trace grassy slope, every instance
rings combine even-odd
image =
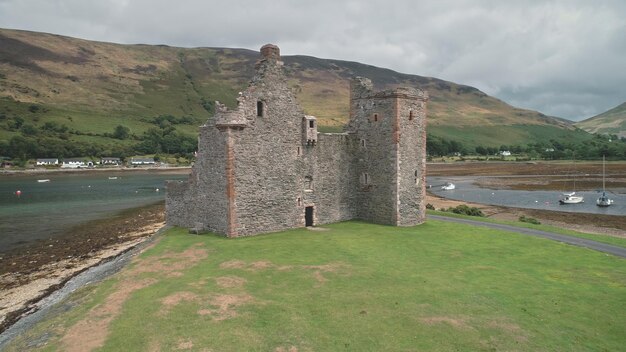
[[[193,116],[198,126],[211,115],[201,106],[202,100],[210,101],[219,100],[234,107],[237,92],[244,88],[251,77],[258,54],[250,50],[210,48],[185,49],[164,46],[124,45],[96,42],[41,33],[0,29],[0,97],[8,97],[26,106],[37,103],[49,108],[49,112],[41,114],[39,124],[49,120],[64,121],[73,118],[72,127],[84,132],[111,131],[119,122],[127,125],[133,133],[140,134],[151,126],[138,119],[164,114]],[[371,78],[377,87],[414,86],[427,90],[431,98],[429,105],[429,128],[443,136],[450,135],[449,128],[465,142],[497,146],[504,144],[525,144],[538,139],[549,140],[552,136],[536,136],[533,132],[537,126],[547,126],[548,130],[570,136],[575,129],[567,123],[532,111],[515,108],[474,88],[432,78],[405,74],[359,63],[300,56],[292,56],[284,58],[289,81],[306,113],[316,115],[325,130],[338,130],[348,119],[349,78],[358,75]],[[184,132],[192,134],[198,133],[195,126],[178,126]],[[0,100],[0,108],[6,105],[6,100]],[[0,138],[6,138],[7,134],[0,131]]]
[[[586,131],[593,133],[604,133],[615,134],[626,137],[626,102],[618,106],[598,115],[577,123],[576,126]]]
[[[94,288],[88,288],[74,295],[63,307],[78,305],[73,310],[59,309],[57,316],[43,322],[14,342],[8,351],[22,350],[25,345],[50,337],[43,350],[64,349],[58,337],[89,315],[94,325],[108,316],[93,317],[92,313],[115,302],[120,292],[134,283],[150,278],[156,281],[148,286],[134,291],[126,300],[120,315],[114,314],[102,351],[129,350],[171,350],[192,344],[194,349],[227,350],[289,351],[293,346],[299,351],[394,351],[409,350],[432,351],[468,350],[565,351],[621,350],[626,342],[626,316],[621,313],[626,303],[626,272],[623,259],[554,242],[499,231],[433,221],[415,228],[400,228],[349,222],[331,225],[329,231],[314,232],[302,229],[262,236],[232,240],[208,235],[193,236],[180,229],[170,230],[157,246],[144,253],[133,266]],[[176,276],[167,267],[177,266],[179,253],[188,253],[182,262],[191,263]],[[240,286],[221,287],[216,278],[245,279]],[[192,253],[205,252],[206,258],[194,262]],[[177,301],[171,299],[181,292],[188,298]],[[165,269],[149,272],[159,262]],[[229,300],[237,303],[218,305]]]

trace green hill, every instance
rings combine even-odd
[[[579,122],[574,125],[588,132],[592,133],[615,134],[621,137],[626,137],[626,102],[605,112],[585,120]]]
[[[171,123],[181,135],[195,136],[198,126],[211,116],[215,99],[234,107],[237,92],[243,89],[253,74],[258,52],[244,49],[210,48],[181,48],[158,45],[126,45],[98,42],[34,32],[0,29],[0,143],[7,143],[12,137],[26,133],[49,132],[71,141],[88,143],[109,150],[131,145],[145,138],[144,133],[157,125],[153,117],[168,115],[185,122]],[[547,116],[537,112],[513,107],[474,88],[434,78],[405,74],[360,63],[301,56],[284,56],[284,60],[290,83],[307,114],[317,115],[323,131],[338,131],[348,118],[349,78],[356,75],[371,78],[377,88],[412,86],[427,90],[430,96],[428,122],[429,134],[456,140],[470,146],[496,146],[546,141],[556,138],[566,138],[571,141],[585,140],[591,137],[564,120]],[[111,138],[117,125],[128,127],[130,137],[126,139]]]

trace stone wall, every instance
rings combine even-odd
[[[316,145],[305,147],[303,157],[300,163],[300,175],[312,176],[312,190],[306,190],[304,185],[301,189],[302,205],[299,210],[300,226],[304,226],[305,206],[314,206],[314,224],[325,224],[353,219],[357,217],[356,208],[357,197],[355,184],[356,174],[353,165],[354,153],[357,143],[353,135],[343,134],[319,133]]]

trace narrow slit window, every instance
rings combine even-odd
[[[374,114],[374,121],[377,122],[378,120],[378,114]]]
[[[361,147],[365,147],[366,146],[366,142],[365,139],[361,139]]]
[[[300,197],[297,198],[297,203],[298,207],[302,206],[302,201]]]
[[[363,186],[368,185],[370,181],[368,173],[363,173],[361,176],[361,183]]]
[[[264,105],[263,101],[257,101],[257,117],[263,117],[264,115]]]
[[[300,156],[302,155],[301,151],[301,147],[299,145],[297,148],[297,155]]]
[[[413,112],[411,109],[409,112],[409,120],[412,120],[413,118]]]

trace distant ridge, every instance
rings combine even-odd
[[[141,134],[152,126],[146,119],[163,114],[187,117],[195,122],[176,127],[186,134],[196,134],[198,125],[211,116],[215,99],[233,107],[237,94],[251,77],[258,53],[254,50],[222,48],[181,48],[162,45],[125,45],[91,41],[50,34],[0,28],[0,111],[6,115],[19,114],[28,122],[38,127],[50,121],[65,125],[83,134],[80,138],[101,141],[103,131],[111,132],[116,125],[127,126],[132,134]],[[493,146],[530,143],[558,138],[578,139],[587,138],[585,133],[575,128],[569,121],[544,115],[535,111],[516,108],[475,88],[435,78],[401,73],[360,63],[296,55],[283,57],[289,81],[306,113],[317,116],[322,130],[338,131],[348,118],[348,84],[350,77],[358,75],[371,78],[377,88],[412,86],[427,90],[430,97],[428,105],[428,132],[434,135],[458,141],[470,146],[482,145]],[[7,140],[16,134],[0,121],[0,140]],[[35,112],[27,110],[34,104],[42,107]]]
[[[605,112],[585,120],[579,122],[574,125],[586,131],[591,133],[614,134],[618,135],[620,137],[626,137],[626,102],[625,102]]]

